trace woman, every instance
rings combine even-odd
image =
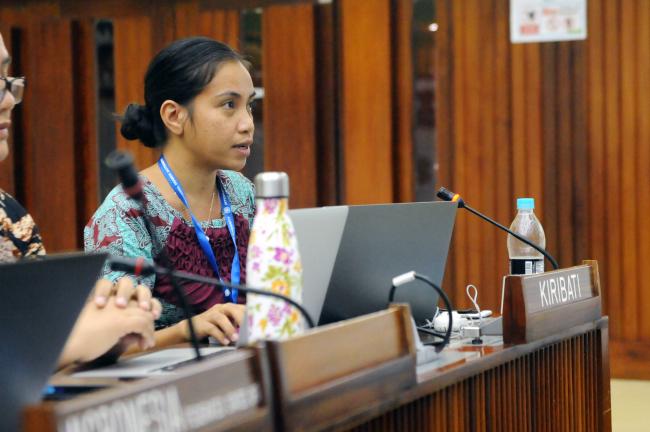
[[[125,278],[114,284],[104,279],[96,284],[93,301],[85,305],[67,342],[59,361],[59,366],[63,367],[71,363],[91,361],[108,353],[115,359],[129,344],[137,344],[142,348],[153,347],[153,322],[160,314],[160,304],[151,298],[149,290],[141,286],[135,287],[130,279]],[[4,191],[0,190],[0,263],[11,263],[20,259],[45,255],[45,250],[38,229],[32,218],[16,200]],[[9,129],[11,125],[11,114],[14,107],[21,102],[25,86],[25,78],[8,77],[11,60],[0,33],[0,162],[6,158],[9,152],[8,145]]]
[[[85,229],[85,248],[90,251],[100,250],[128,257],[144,257],[160,263],[167,261],[176,269],[244,284],[246,252],[250,227],[254,213],[254,194],[251,182],[238,172],[243,168],[250,153],[254,131],[252,104],[255,94],[252,80],[242,57],[228,46],[210,39],[197,37],[174,42],[155,56],[146,72],[144,93],[145,105],[130,104],[122,119],[121,134],[129,140],[139,139],[145,146],[162,150],[159,162],[141,171],[147,213],[155,226],[155,238],[150,238],[143,221],[140,206],[128,198],[121,186],[115,187],[97,211]],[[243,317],[243,296],[213,286],[195,283],[181,283],[189,302],[196,315],[193,322],[198,338],[212,336],[224,345],[238,340],[237,329]],[[143,280],[163,304],[162,317],[157,321],[156,346],[164,346],[188,341],[188,326],[168,278],[149,277]],[[120,274],[106,270],[106,277],[115,280]]]
[[[31,257],[45,254],[45,250],[37,227],[32,218],[16,200],[4,191],[0,190],[0,262],[14,262],[23,257]],[[0,33],[0,163],[8,156],[9,150],[8,145],[9,129],[11,125],[11,113],[15,105],[19,104],[22,100],[25,84],[25,79],[21,77],[8,77],[8,72],[11,60]]]

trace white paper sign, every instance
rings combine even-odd
[[[561,41],[586,39],[587,33],[587,0],[510,0],[510,26],[511,42],[516,43]]]

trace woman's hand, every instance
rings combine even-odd
[[[210,336],[216,339],[223,345],[228,345],[232,342],[236,342],[239,338],[238,331],[244,317],[245,307],[244,305],[229,303],[215,305],[206,311],[193,317],[193,322],[194,328],[197,338],[201,339]],[[187,319],[177,324],[181,332],[186,341],[190,338]]]
[[[151,298],[149,289],[145,287],[135,287],[130,278],[124,278],[114,286],[110,281],[102,280],[96,284],[95,293],[106,297],[101,307],[97,305],[96,301],[88,302],[84,307],[67,341],[59,361],[59,366],[62,367],[70,363],[91,361],[110,352],[111,356],[118,357],[130,344],[137,344],[143,350],[154,346],[154,320],[160,316],[161,306],[157,300]],[[149,292],[148,298],[144,291]]]
[[[143,310],[155,313],[157,319],[160,315],[161,307],[159,302],[152,298],[152,294],[150,289],[142,284],[134,288],[133,280],[129,277],[123,277],[114,283],[107,279],[102,279],[97,282],[93,291],[93,299],[95,304],[98,308],[102,308],[107,304],[110,297],[115,297],[115,306],[125,308],[130,301],[136,301],[139,307]]]

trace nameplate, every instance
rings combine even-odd
[[[598,294],[593,292],[593,285],[591,279],[590,266],[580,266],[552,272],[544,273],[527,277],[522,280],[527,309],[528,313],[534,313],[563,305],[574,303],[593,297]]]
[[[269,387],[262,371],[263,367],[256,357],[260,354],[252,351],[239,351],[188,366],[179,373],[169,377],[145,379],[135,383],[82,396],[66,402],[46,403],[27,409],[25,414],[26,430],[36,430],[45,426],[45,430],[54,430],[62,432],[138,431],[161,430],[180,432],[190,431],[230,429],[234,427],[254,428],[261,430],[273,428],[269,406]]]
[[[579,266],[527,276],[512,275],[506,277],[503,318],[504,322],[504,343],[525,343],[551,335],[563,330],[601,318],[601,300],[597,261],[586,261],[587,264]]]
[[[309,330],[302,335],[283,341],[273,341],[266,343],[273,377],[278,430],[318,430],[343,429],[333,426],[336,422],[365,410],[367,406],[382,403],[404,390],[413,387],[417,382],[415,364],[415,345],[409,305],[391,305],[389,309]]]

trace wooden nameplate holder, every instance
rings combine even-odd
[[[581,324],[598,320],[602,315],[602,306],[599,275],[597,261],[584,261],[582,265],[535,275],[511,275],[506,277],[503,314],[503,338],[505,343],[512,344],[526,343],[552,335],[561,331]]]
[[[72,432],[91,430],[162,430],[205,431],[238,430],[273,431],[274,424],[270,393],[270,377],[264,349],[243,349],[187,366],[174,375],[145,379],[129,384],[103,390],[62,402],[44,402],[38,405],[27,407],[24,411],[24,431],[49,431]]]
[[[415,347],[408,305],[391,305],[387,310],[313,329],[300,336],[284,341],[266,342],[273,380],[274,396],[278,430],[314,430],[333,425],[337,422],[361,412],[416,384]]]

